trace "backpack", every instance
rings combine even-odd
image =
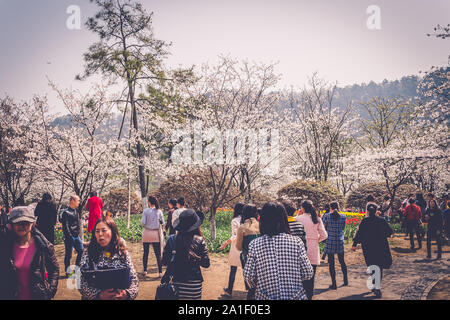
[[[58,222],[62,223],[62,220],[63,214],[66,210],[66,208],[62,209],[60,209],[58,213],[57,218]]]

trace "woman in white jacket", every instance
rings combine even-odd
[[[242,210],[245,204],[239,202],[235,205],[233,218],[231,222],[232,234],[232,238],[228,241],[231,241],[229,256],[230,273],[229,276],[228,287],[224,289],[225,295],[231,296],[235,280],[236,273],[238,267],[242,267],[240,257],[241,251],[238,250],[235,245],[235,241],[237,234],[238,229],[240,225],[241,219]]]

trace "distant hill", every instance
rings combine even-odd
[[[417,89],[420,79],[418,76],[407,76],[402,78],[399,80],[392,81],[384,80],[378,84],[372,81],[367,84],[356,84],[351,86],[347,86],[343,88],[337,88],[337,96],[335,99],[335,104],[342,107],[347,105],[350,102],[356,105],[360,104],[362,102],[366,102],[375,97],[398,97],[415,99],[417,98],[421,99],[424,97],[417,93]]]
[[[105,123],[100,126],[96,134],[106,139],[115,138],[117,139],[119,132],[122,120],[122,114],[113,114],[113,116]],[[74,125],[74,121],[72,115],[68,114],[63,116],[57,117],[51,124],[51,126],[59,126],[63,128],[69,128]],[[124,125],[122,131],[122,138],[124,135],[128,135],[130,121],[128,116],[125,120]]]
[[[410,98],[414,100],[425,98],[416,91],[420,80],[418,76],[413,75],[403,77],[399,80],[391,81],[385,80],[380,83],[376,83],[372,81],[367,84],[356,84],[336,89],[336,96],[334,100],[334,105],[343,108],[351,102],[356,111],[364,117],[365,116],[360,104],[369,100],[375,97],[401,97],[406,99]],[[122,119],[122,115],[117,114],[106,124],[100,128],[99,134],[109,137],[117,137]],[[73,125],[73,121],[71,115],[64,115],[55,120],[51,125],[69,127]],[[129,119],[125,119],[123,133],[127,133],[129,128]],[[280,108],[282,109],[287,106],[288,101],[282,101]]]

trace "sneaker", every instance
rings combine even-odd
[[[329,289],[333,290],[337,290],[337,288],[336,284],[333,284],[329,286]]]
[[[160,279],[164,276],[163,275],[162,273],[159,273],[159,277]]]
[[[147,276],[147,271],[145,271],[141,274],[145,277]]]

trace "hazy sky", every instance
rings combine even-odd
[[[380,82],[384,79],[392,80],[427,70],[434,65],[444,65],[450,52],[450,41],[425,36],[438,24],[450,24],[450,1],[442,0],[290,0],[141,0],[147,10],[154,12],[153,27],[157,38],[172,42],[171,56],[166,63],[173,66],[199,64],[207,61],[213,63],[220,54],[261,62],[279,61],[277,72],[283,75],[280,87],[292,85],[301,87],[315,70],[324,78],[343,85],[373,81]],[[18,99],[30,99],[33,94],[48,94],[51,105],[58,111],[62,111],[47,84],[46,75],[63,88],[73,87],[87,90],[89,83],[81,84],[74,80],[75,75],[83,70],[82,55],[97,38],[83,26],[81,30],[70,30],[65,26],[69,15],[66,11],[70,5],[79,5],[83,23],[96,12],[95,6],[86,0],[0,0],[0,95],[7,94]],[[370,5],[378,5],[381,11],[381,30],[368,30],[366,23],[370,15],[365,12]]]

